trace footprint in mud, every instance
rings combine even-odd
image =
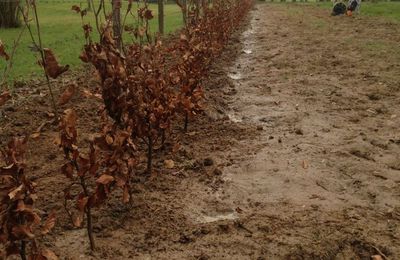
[[[364,159],[370,161],[375,161],[372,154],[373,154],[368,148],[361,146],[357,146],[350,149],[349,153],[359,158]]]
[[[400,171],[400,156],[395,156],[394,158],[390,158],[386,164],[390,169]]]

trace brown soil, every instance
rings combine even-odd
[[[62,205],[62,188],[65,181],[59,170],[62,163],[62,154],[52,142],[57,135],[57,127],[47,123],[38,139],[30,140],[27,171],[38,182],[39,206],[44,216],[55,208],[58,216],[57,228],[44,242],[63,259],[369,259],[374,255],[381,255],[383,259],[400,259],[400,54],[398,46],[400,39],[400,26],[380,19],[363,17],[329,17],[329,11],[310,6],[258,4],[252,12],[247,26],[238,33],[211,71],[207,86],[208,110],[191,123],[188,134],[181,133],[178,126],[173,131],[171,140],[179,140],[182,149],[176,154],[161,158],[175,160],[176,170],[164,170],[162,160],[157,162],[158,175],[155,179],[138,173],[132,208],[122,205],[118,193],[107,205],[95,211],[94,226],[98,250],[90,255],[85,229],[74,229],[65,215]],[[46,90],[41,87],[23,87],[16,91],[17,98],[0,111],[0,141],[3,146],[10,136],[31,134],[47,119],[50,108]],[[80,114],[79,128],[83,143],[90,134],[98,131],[97,112],[100,101],[77,96],[64,108],[73,106]],[[90,74],[78,80],[80,88],[95,89]],[[60,88],[69,82],[57,82]]]

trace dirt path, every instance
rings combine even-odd
[[[106,206],[94,211],[94,231],[98,248],[94,254],[89,253],[85,230],[73,228],[62,206],[65,179],[59,170],[63,162],[62,154],[52,141],[58,134],[57,126],[47,125],[38,138],[30,140],[26,171],[38,182],[38,205],[44,218],[49,211],[56,210],[58,219],[54,232],[43,243],[63,259],[319,259],[369,259],[374,255],[382,255],[383,259],[400,259],[400,25],[374,18],[329,17],[329,10],[303,5],[259,4],[251,13],[247,27],[236,36],[212,68],[206,90],[208,102],[207,112],[190,124],[188,133],[183,134],[178,125],[173,129],[169,150],[179,141],[182,148],[175,154],[159,154],[155,167],[160,173],[155,180],[139,172],[134,181],[134,200],[132,208],[122,204],[117,191]],[[11,135],[29,135],[48,119],[49,104],[45,88],[27,87],[16,90],[19,98],[0,112],[0,141],[3,145]],[[101,101],[77,95],[65,108],[74,107],[79,115],[79,135],[83,140],[100,129],[96,112]],[[77,80],[79,87],[96,90],[91,74]],[[176,168],[172,170],[163,169],[163,159],[174,159]],[[69,82],[58,83],[60,92]]]
[[[234,83],[225,91],[229,117],[232,122],[251,126],[260,130],[260,136],[251,139],[244,137],[227,151],[217,155],[225,164],[222,177],[223,183],[217,190],[198,191],[189,198],[187,210],[203,222],[216,222],[217,232],[200,237],[187,250],[203,249],[206,257],[214,259],[369,259],[373,255],[384,254],[390,259],[400,259],[400,116],[399,112],[400,98],[400,26],[376,19],[366,18],[329,17],[328,12],[313,7],[261,4],[253,11],[250,25],[241,37],[243,48],[235,64],[225,70]]]

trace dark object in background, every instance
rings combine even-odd
[[[348,5],[347,10],[354,12],[356,9],[358,5],[358,2],[356,0],[352,0],[349,4],[349,7]]]
[[[346,6],[343,2],[339,2],[335,4],[332,11],[331,15],[334,16],[345,14],[346,12],[347,7]]]

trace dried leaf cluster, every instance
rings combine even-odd
[[[182,6],[184,12],[189,11],[186,26],[182,29],[180,38],[166,47],[160,38],[156,37],[152,38],[149,28],[149,20],[154,17],[146,2],[137,11],[138,23],[136,28],[126,28],[138,41],[126,47],[122,52],[117,48],[112,32],[112,25],[106,24],[100,33],[101,39],[99,43],[92,42],[85,29],[89,25],[83,25],[87,42],[80,57],[82,61],[93,64],[101,78],[102,94],[106,110],[118,126],[130,132],[134,141],[140,140],[147,144],[148,164],[148,172],[152,171],[152,159],[154,147],[158,144],[162,145],[174,119],[180,114],[185,117],[185,130],[187,129],[188,119],[202,111],[203,90],[201,85],[202,81],[207,75],[211,61],[218,56],[231,33],[242,19],[251,6],[251,1],[247,0],[213,1],[212,7],[207,1],[188,1],[188,6]],[[172,64],[166,61],[174,60]]]
[[[0,250],[1,255],[5,258],[12,255],[20,255],[22,259],[30,258],[28,259],[57,259],[56,255],[51,251],[45,248],[41,247],[37,239],[49,233],[55,224],[55,214],[51,213],[43,223],[34,205],[36,198],[35,185],[25,173],[25,166],[24,157],[26,149],[27,138],[15,138],[9,142],[7,147],[1,154],[3,164],[0,168],[0,211],[0,244],[4,246],[4,250]]]
[[[120,188],[123,192],[123,202],[126,203],[130,201],[130,175],[136,165],[135,157],[133,154],[135,148],[131,140],[130,133],[116,128],[111,124],[105,124],[101,133],[93,137],[89,144],[89,148],[87,153],[82,152],[82,149],[78,146],[77,115],[75,111],[71,109],[66,109],[60,123],[60,137],[57,142],[64,152],[66,163],[62,166],[61,171],[70,181],[64,190],[64,206],[73,224],[77,227],[81,227],[86,216],[86,224],[92,250],[95,248],[94,238],[92,232],[92,218],[91,209],[104,203],[114,188]]]

